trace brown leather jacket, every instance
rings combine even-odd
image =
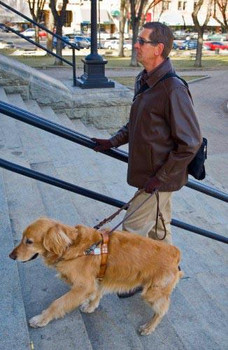
[[[128,178],[127,179],[129,184],[138,188],[143,188],[150,177],[155,176],[163,183],[159,191],[172,191],[179,190],[182,186],[186,184],[188,178],[187,167],[201,145],[202,138],[198,122],[193,107],[192,101],[188,90],[181,80],[175,77],[172,77],[160,82],[154,86],[166,73],[174,71],[169,59],[167,59],[152,71],[146,81],[149,86],[147,90],[138,95],[134,101],[131,108],[129,122],[114,135],[110,140],[115,147],[129,143]],[[136,93],[139,87],[139,82],[142,73],[140,73],[136,79]]]

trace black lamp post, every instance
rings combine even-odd
[[[91,53],[85,57],[82,61],[84,64],[84,73],[77,81],[77,86],[84,88],[109,88],[115,86],[114,82],[109,80],[105,76],[105,64],[108,62],[101,57],[97,52],[97,0],[91,0]]]

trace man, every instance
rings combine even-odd
[[[202,143],[202,139],[199,126],[188,89],[180,79],[173,77],[160,81],[166,74],[175,72],[168,57],[173,45],[173,34],[167,26],[158,22],[151,22],[144,25],[134,46],[137,54],[137,60],[143,65],[144,69],[136,78],[135,91],[135,97],[132,104],[129,122],[112,137],[108,140],[102,139],[92,139],[97,142],[95,150],[102,151],[128,143],[129,143],[128,178],[128,183],[133,186],[144,191],[137,196],[127,211],[126,216],[130,213],[151,194],[154,190],[158,190],[159,198],[159,209],[163,216],[166,230],[165,242],[172,244],[170,224],[171,220],[171,198],[172,192],[180,189],[187,182],[188,176],[187,168]],[[124,222],[123,229],[156,239],[164,237],[164,229],[160,219],[156,225],[157,208],[157,200],[154,194],[146,203]]]

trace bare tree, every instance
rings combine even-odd
[[[228,18],[227,14],[228,10],[228,0],[214,0],[213,17],[221,26],[223,30],[223,31],[227,32],[228,30]],[[222,16],[218,16],[218,12],[220,15]]]
[[[134,50],[134,45],[136,42],[140,26],[143,24],[146,18],[146,15],[149,10],[159,4],[162,0],[154,0],[150,1],[146,0],[130,0],[131,21],[133,35],[132,40],[132,49],[131,66],[137,66],[136,53],[135,48]]]
[[[50,8],[54,17],[56,28],[56,34],[62,36],[62,28],[64,25],[66,21],[66,8],[69,0],[62,0],[61,4],[58,4],[58,10],[57,7],[56,9],[58,0],[50,0],[49,5]],[[56,52],[61,58],[62,56],[62,42],[59,40],[57,40]],[[55,60],[55,65],[61,65],[63,64],[62,61],[57,58]]]
[[[44,7],[46,0],[27,0],[28,2],[29,7],[31,15],[32,15],[33,20],[37,22],[38,23],[42,22],[40,21],[42,20]],[[35,30],[35,40],[38,44],[39,42],[39,29],[36,25]]]
[[[124,32],[126,21],[127,14],[128,12],[129,4],[129,0],[121,0],[120,7],[120,12],[119,29],[119,51],[118,56],[120,57],[124,57]]]
[[[200,25],[198,17],[199,12],[203,4],[206,0],[199,0],[195,3],[195,7],[192,16],[195,27],[198,34],[198,40],[197,44],[196,57],[194,65],[196,67],[202,67],[202,55],[203,39],[203,35],[208,23],[212,13],[212,5],[214,0],[208,0],[207,12],[206,15],[203,25]]]
[[[136,57],[136,52],[134,48],[134,45],[136,42],[140,26],[141,26],[142,22],[142,14],[145,7],[147,3],[147,0],[130,0],[131,21],[131,23],[133,36],[132,34],[132,51],[131,62],[131,66],[136,66],[138,65]]]

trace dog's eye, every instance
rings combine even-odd
[[[29,239],[26,239],[26,244],[30,245],[31,243],[32,245],[33,241]]]

